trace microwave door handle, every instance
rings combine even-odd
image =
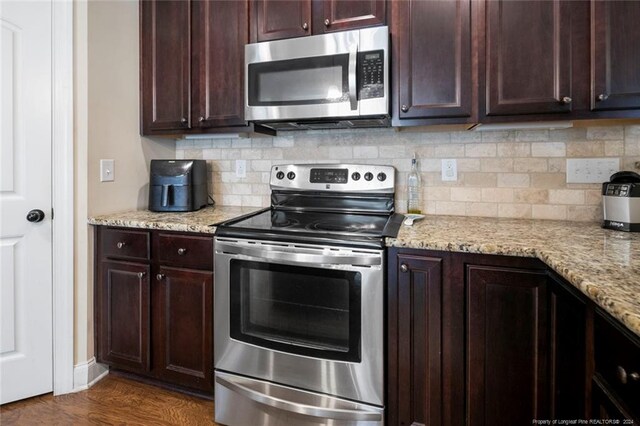
[[[218,376],[216,382],[234,392],[262,405],[284,411],[291,412],[315,421],[319,419],[329,419],[353,422],[366,421],[380,422],[383,419],[381,413],[372,411],[330,408],[320,407],[292,402],[266,394]]]
[[[358,105],[357,98],[357,87],[356,80],[357,64],[357,60],[358,44],[353,44],[350,49],[349,55],[348,74],[349,96],[351,110],[357,110]]]

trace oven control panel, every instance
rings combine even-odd
[[[295,164],[290,165],[277,165],[272,167],[270,182],[271,189],[279,189],[331,191],[346,192],[370,192],[393,193],[395,188],[395,168],[390,166],[355,164]]]

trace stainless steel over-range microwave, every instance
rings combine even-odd
[[[245,45],[245,118],[250,121],[266,123],[279,130],[302,128],[367,127],[385,126],[388,122],[389,104],[389,37],[387,26]]]

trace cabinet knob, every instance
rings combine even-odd
[[[624,385],[630,382],[636,382],[640,381],[640,374],[636,372],[632,372],[628,374],[625,369],[621,366],[618,366],[616,370],[617,377],[620,383]]]
[[[188,120],[187,119],[186,117],[182,117],[180,121],[182,122],[180,123],[186,124]]]
[[[327,17],[324,21],[324,25],[328,27],[331,25],[331,22]]]
[[[409,108],[407,105],[402,105],[401,108],[402,112],[408,112]]]
[[[138,274],[137,275],[139,279],[142,279],[146,274],[146,272],[138,272]]]
[[[177,252],[179,256],[180,255],[184,255],[187,251],[187,249],[183,248],[178,248]]]
[[[564,104],[570,104],[572,102],[572,98],[567,96],[566,96],[562,98],[561,102]]]
[[[597,97],[597,101],[604,101],[608,99],[609,95],[603,93],[603,94],[598,95]]]
[[[306,29],[307,31],[309,27],[307,22],[304,22],[302,25],[302,29],[306,31]]]
[[[408,272],[409,268],[408,267],[405,263],[402,263],[400,266],[400,268],[401,272],[405,273]]]
[[[200,118],[199,116],[199,122],[201,123],[205,121],[205,119],[202,115]]]
[[[126,246],[126,242],[118,242],[116,245],[118,249],[121,249],[125,247]]]
[[[163,280],[165,276],[164,274],[159,273],[156,275],[156,279],[159,281]]]

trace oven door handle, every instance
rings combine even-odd
[[[227,244],[217,241],[215,245],[216,251],[222,251],[226,253],[243,255],[266,260],[276,260],[312,264],[349,265],[365,265],[370,266],[381,265],[382,261],[381,257],[376,255],[367,256],[351,255],[327,255],[303,253],[297,253],[282,251],[274,251],[273,249],[241,247]]]
[[[343,409],[332,409],[291,402],[265,394],[217,376],[216,382],[225,387],[259,404],[285,411],[290,412],[316,420],[319,419],[330,419],[346,421],[382,421],[382,413],[371,411]]]

